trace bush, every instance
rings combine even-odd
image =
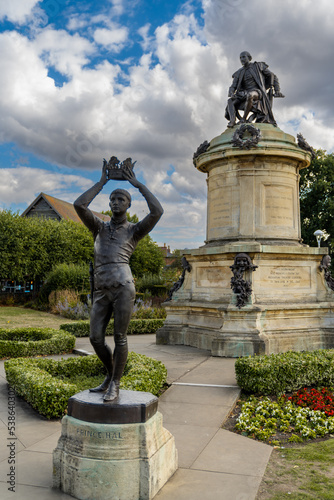
[[[127,334],[136,334],[155,333],[158,329],[162,327],[164,323],[164,319],[134,319],[130,321],[130,322]],[[71,333],[77,337],[82,337],[89,336],[90,332],[90,326],[89,321],[81,321],[76,323],[65,323],[60,325],[60,329]],[[106,331],[106,335],[113,335],[114,323],[112,319],[108,325]]]
[[[22,396],[41,414],[48,418],[60,418],[66,411],[69,397],[77,393],[101,382],[105,372],[103,365],[96,355],[88,356],[58,361],[50,359],[18,359],[6,361],[5,366],[7,381],[15,390],[18,395]],[[158,395],[166,382],[167,370],[161,362],[136,353],[130,352],[121,382],[122,389],[143,391]]]
[[[62,263],[53,267],[51,271],[47,274],[45,282],[42,287],[39,296],[40,300],[43,302],[47,301],[52,291],[59,290],[74,290],[78,291],[89,290],[89,266],[84,264],[68,264]]]
[[[61,332],[57,330],[49,328],[16,328],[10,330],[4,329],[0,329],[0,358],[9,357],[18,357],[42,355],[59,354],[72,351],[75,344],[75,337],[68,332]]]
[[[164,276],[157,274],[147,273],[142,276],[136,280],[136,291],[143,293],[148,291],[153,296],[163,296],[167,295],[168,289],[165,284]]]
[[[248,393],[263,395],[278,395],[288,392],[292,392],[303,387],[320,386],[334,386],[334,350],[318,350],[311,352],[294,352],[290,351],[285,353],[240,358],[235,362],[235,367],[237,382],[241,389]]]
[[[166,319],[166,309],[162,307],[151,307],[149,302],[145,302],[140,298],[136,300],[133,312],[132,319]]]

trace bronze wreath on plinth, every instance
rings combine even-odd
[[[261,131],[254,126],[250,124],[243,124],[238,128],[236,129],[233,135],[232,140],[233,147],[237,147],[240,149],[249,149],[253,147],[256,147],[261,137]],[[251,137],[243,139],[245,132],[248,132],[251,136]]]

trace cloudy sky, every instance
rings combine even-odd
[[[265,61],[278,76],[285,99],[275,100],[274,114],[280,128],[294,135],[300,131],[313,147],[334,151],[334,29],[334,3],[330,0],[192,0],[184,2],[173,0],[0,0],[0,164],[1,170],[0,209],[24,210],[41,191],[71,202],[99,178],[103,159],[115,154],[122,160],[129,156],[136,160],[136,174],[156,195],[164,206],[165,214],[151,236],[160,244],[167,243],[173,248],[196,248],[204,243],[206,220],[206,177],[192,166],[192,156],[199,144],[222,133],[226,127],[224,110],[232,73],[240,67],[239,52],[249,50],[254,60]],[[146,203],[131,185],[121,184],[133,194],[134,201],[130,211],[141,217],[146,214]],[[110,181],[91,207],[101,211],[108,208],[108,194],[114,186]]]

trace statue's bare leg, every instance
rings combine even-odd
[[[106,296],[100,291],[96,291],[94,294],[94,301],[91,312],[90,321],[90,341],[97,355],[104,365],[107,371],[106,379],[97,387],[90,389],[90,392],[105,392],[108,388],[112,378],[113,368],[113,360],[112,351],[105,341],[105,332],[113,311],[112,305]]]

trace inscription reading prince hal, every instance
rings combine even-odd
[[[124,161],[121,168],[117,170],[117,179],[127,181],[143,195],[149,207],[149,214],[141,221],[135,224],[128,222],[126,214],[127,210],[131,205],[131,197],[128,191],[121,189],[114,190],[110,196],[110,207],[112,211],[112,217],[109,223],[104,222],[95,216],[88,206],[110,179],[113,175],[113,170],[109,168],[116,160],[113,156],[109,162],[104,161],[100,181],[84,193],[74,202],[74,206],[80,218],[92,233],[94,238],[94,292],[90,320],[90,339],[95,351],[107,370],[107,376],[100,386],[89,390],[93,392],[106,392],[103,399],[105,403],[118,399],[120,382],[127,360],[128,348],[126,335],[132,312],[135,298],[135,289],[132,275],[129,265],[130,258],[138,242],[152,230],[162,215],[163,210],[159,202],[151,192],[141,183],[137,180],[133,171],[133,164],[130,159]],[[112,314],[114,314],[114,334],[115,348],[113,353],[105,341],[105,332]]]

